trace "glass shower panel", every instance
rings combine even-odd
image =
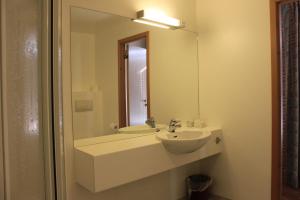
[[[146,124],[144,123],[147,119],[147,62],[147,51],[145,48],[135,47],[129,47],[128,77],[129,81],[129,89],[128,87],[129,93],[129,110],[130,126]]]
[[[45,191],[45,179],[43,135],[41,113],[42,115],[41,104],[41,47],[42,19],[42,1],[38,0],[4,0],[4,9],[5,13],[2,13],[4,17],[4,40],[5,62],[5,71],[3,75],[4,79],[2,79],[4,86],[3,90],[4,104],[4,119],[6,142],[5,157],[7,196],[7,200],[42,200],[46,198]]]

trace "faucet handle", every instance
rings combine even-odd
[[[181,126],[180,122],[182,122],[180,120],[172,119],[171,119],[169,123],[169,132],[175,132],[176,128],[180,128]]]
[[[170,124],[176,124],[181,122],[181,121],[173,118],[170,120]]]
[[[152,117],[148,118],[145,122],[145,123],[153,128],[157,127],[156,126],[156,123],[154,117]]]
[[[171,119],[169,124],[169,128],[170,127],[180,128],[181,126],[181,120],[173,119]]]

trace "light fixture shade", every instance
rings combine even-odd
[[[176,29],[185,27],[184,26],[184,24],[181,20],[174,18],[170,17],[158,12],[143,10],[137,12],[137,19],[133,19],[133,21],[150,25],[155,26],[162,28]]]

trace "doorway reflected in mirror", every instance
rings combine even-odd
[[[144,125],[147,118],[150,118],[150,106],[149,81],[149,57],[148,59],[149,51],[149,47],[148,42],[149,32],[142,33],[119,40],[119,108],[119,126],[122,127],[140,125]]]

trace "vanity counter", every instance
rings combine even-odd
[[[158,140],[154,134],[129,139],[103,143],[99,143],[75,147],[75,159],[76,181],[82,186],[92,192],[99,192],[118,186],[156,174],[211,156],[218,154],[222,151],[222,130],[219,128],[205,128],[213,133],[208,142],[201,148],[195,152],[184,154],[173,154],[168,152],[164,147],[160,140]],[[221,142],[217,142],[217,138],[221,139]]]

